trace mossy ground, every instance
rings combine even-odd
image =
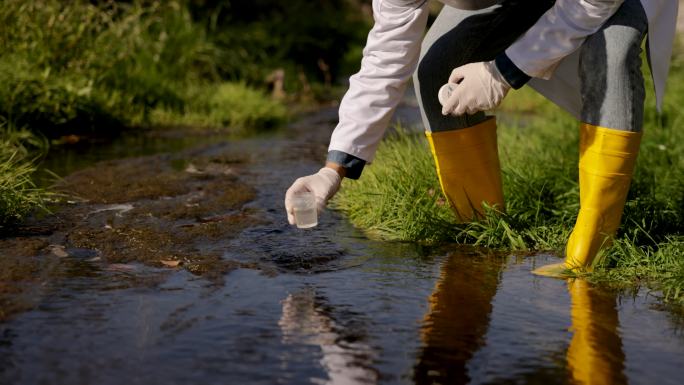
[[[243,206],[255,197],[255,190],[238,179],[243,160],[223,155],[201,155],[194,150],[168,155],[157,155],[102,162],[72,174],[58,182],[54,189],[63,198],[50,206],[53,214],[42,217],[36,216],[23,222],[13,232],[22,236],[0,238],[0,319],[33,306],[31,290],[59,276],[73,277],[82,274],[100,274],[99,269],[128,269],[137,264],[154,268],[180,268],[220,283],[227,271],[240,267],[260,268],[222,259],[222,254],[230,241],[239,235],[242,230],[261,222],[254,210]],[[115,282],[117,286],[126,287],[129,283]]]

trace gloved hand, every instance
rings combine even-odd
[[[478,112],[492,109],[499,105],[504,98],[511,87],[501,75],[493,61],[466,64],[453,70],[449,78],[450,88],[453,90],[445,101],[440,100],[443,106],[442,115],[453,115],[458,116],[466,114],[473,114]]]
[[[315,174],[303,177],[297,179],[287,191],[285,198],[285,205],[289,224],[295,224],[294,209],[291,200],[295,194],[308,191],[313,193],[316,199],[317,209],[319,213],[323,211],[328,201],[339,189],[341,182],[341,177],[336,170],[327,167],[323,167]]]

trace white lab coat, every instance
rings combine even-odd
[[[428,17],[427,0],[373,0],[374,25],[369,34],[359,72],[350,78],[350,86],[340,105],[339,122],[332,135],[329,150],[341,151],[368,161],[372,160],[394,110],[401,99],[408,80],[416,68],[422,39]],[[577,71],[578,49],[586,38],[598,30],[603,23],[619,8],[624,0],[557,0],[554,6],[546,12],[534,26],[505,51],[520,70],[534,77],[528,84],[572,114],[578,117],[581,106]],[[662,103],[675,32],[679,0],[640,0],[649,21],[648,41],[651,69],[658,106]]]

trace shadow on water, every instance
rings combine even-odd
[[[316,171],[336,117],[332,108],[304,118],[279,133],[236,140],[178,144],[146,143],[138,154],[133,143],[96,155],[97,149],[83,149],[82,158],[51,159],[57,169],[70,170],[60,185],[78,199],[59,208],[54,216],[27,221],[20,236],[0,239],[0,383],[119,384],[181,383],[288,384],[455,384],[678,383],[684,371],[684,338],[677,320],[646,290],[627,295],[593,287],[582,281],[568,282],[532,276],[534,266],[557,261],[549,254],[524,257],[490,254],[485,251],[448,245],[437,247],[369,240],[334,211],[321,214],[318,227],[304,231],[288,226],[283,211],[283,192],[296,177]]]

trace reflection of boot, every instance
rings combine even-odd
[[[590,269],[595,257],[600,249],[609,245],[619,225],[640,146],[641,133],[621,131],[582,123],[580,131],[580,160],[579,164],[580,210],[575,226],[567,244],[565,264],[542,267],[534,272],[538,274],[556,276],[564,270]]]
[[[567,283],[572,303],[571,313],[573,337],[567,352],[568,369],[573,380],[578,384],[595,385],[622,384],[627,382],[624,373],[624,362],[625,358],[619,333],[619,322],[615,296],[600,292],[593,288],[584,280],[575,280]]]
[[[421,334],[422,345],[413,373],[413,379],[415,384],[468,384],[471,379],[468,373],[468,362],[484,343],[484,337],[487,331],[492,308],[492,300],[496,293],[499,283],[500,274],[504,261],[497,257],[478,257],[457,253],[449,256],[442,266],[440,277],[428,301],[429,308],[422,323]]]
[[[500,210],[504,210],[504,205],[499,158],[498,154],[495,119],[491,118],[474,126],[462,129],[440,132],[426,132],[435,163],[442,191],[449,201],[460,221],[471,221],[484,215],[483,202]]]

